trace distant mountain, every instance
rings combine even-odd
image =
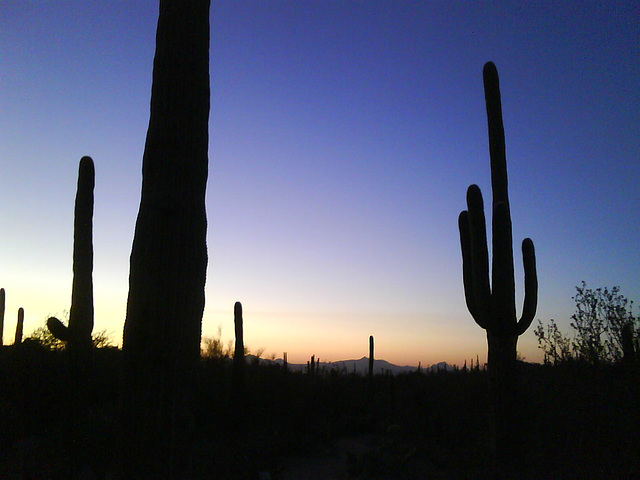
[[[368,373],[368,357],[363,357],[359,359],[343,360],[332,362],[320,362],[317,367],[321,370],[328,371],[335,369],[340,373],[354,373],[364,375]],[[374,374],[390,373],[394,375],[418,371],[418,367],[414,366],[399,366],[381,359],[374,359]],[[246,355],[247,362],[250,363],[257,361],[263,365],[268,365],[273,364],[280,365],[284,364],[282,359],[271,360],[257,357],[250,355]],[[451,371],[455,368],[443,361],[428,367],[422,367],[422,371]],[[308,364],[296,364],[288,363],[288,369],[291,371],[306,371]]]

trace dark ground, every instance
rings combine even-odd
[[[364,377],[327,371],[318,375],[284,372],[281,368],[252,365],[246,370],[245,401],[240,410],[245,421],[241,429],[231,418],[231,363],[221,359],[203,360],[199,374],[194,422],[197,428],[193,443],[194,478],[201,479],[299,479],[485,479],[491,475],[490,420],[486,371],[481,370],[374,377],[371,385]],[[509,478],[536,479],[640,479],[640,383],[637,369],[630,371],[614,365],[597,368],[576,364],[552,367],[521,363],[520,368],[520,460]],[[18,348],[4,347],[0,353],[0,475],[1,479],[26,478],[49,479],[66,478],[70,447],[67,437],[69,392],[64,352],[51,352],[27,343]],[[84,463],[88,478],[113,478],[116,467],[117,422],[120,351],[113,349],[96,350],[92,402],[83,436]]]

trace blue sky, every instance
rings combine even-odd
[[[485,61],[494,60],[500,73],[516,253],[523,237],[532,237],[537,250],[540,295],[537,319],[555,318],[567,331],[575,286],[583,280],[591,287],[619,285],[627,298],[640,300],[640,188],[640,97],[639,14],[632,2],[567,2],[263,1],[214,1],[211,10],[211,70],[210,175],[207,194],[209,265],[202,335],[212,336],[221,325],[224,340],[231,338],[233,302],[242,300],[245,312],[245,340],[249,347],[301,362],[313,354],[327,361],[367,355],[369,334],[376,336],[376,355],[398,364],[455,362],[486,355],[486,337],[465,310],[457,222],[468,184],[476,183],[490,197],[490,175],[481,70]],[[96,330],[106,329],[119,342],[123,327],[128,286],[128,264],[141,184],[141,162],[148,119],[157,4],[145,1],[40,2],[4,1],[0,13],[0,222],[0,285],[7,290],[6,339],[11,339],[18,307],[25,307],[25,333],[42,325],[48,314],[63,314],[70,302],[73,207],[78,162],[82,155],[92,155],[96,165],[96,199],[94,219]],[[521,337],[519,349],[528,360],[541,359],[531,330]],[[521,305],[522,268],[516,257],[517,305]]]

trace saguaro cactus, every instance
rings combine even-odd
[[[234,424],[234,432],[237,436],[241,435],[243,430],[244,410],[244,378],[245,362],[243,332],[243,312],[241,302],[236,302],[234,306],[235,347],[233,361],[232,392],[231,407]]]
[[[235,338],[234,361],[234,369],[242,369],[244,366],[244,351],[243,328],[243,312],[242,305],[239,301],[234,304],[234,318]]]
[[[4,325],[5,305],[5,292],[4,288],[0,288],[0,348],[3,344],[3,335]]]
[[[94,322],[93,289],[92,279],[93,261],[92,226],[94,199],[95,171],[93,161],[90,157],[86,156],[80,159],[74,215],[73,273],[71,306],[68,326],[64,325],[61,321],[51,316],[47,321],[48,328],[55,337],[66,343],[66,349],[69,356],[69,371],[70,380],[69,403],[64,412],[66,424],[70,429],[65,438],[69,452],[68,474],[71,478],[77,476],[80,466],[81,458],[86,457],[87,442],[86,441],[91,374],[92,348],[92,333]]]
[[[200,358],[201,325],[205,298],[204,290],[207,264],[205,195],[208,170],[208,124],[210,100],[209,77],[209,0],[160,0],[149,121],[142,166],[142,190],[130,261],[129,292],[123,339],[123,407],[122,412],[124,463],[125,477],[139,479],[188,478],[189,441],[193,438],[192,400],[194,375]]]
[[[498,76],[496,66],[490,62],[484,66],[483,74],[487,115],[491,164],[492,202],[492,238],[493,248],[491,276],[490,280],[485,218],[482,195],[478,185],[471,185],[467,192],[467,209],[459,215],[459,225],[463,265],[463,280],[466,303],[470,313],[478,325],[487,331],[488,343],[488,364],[493,392],[497,448],[507,448],[511,440],[515,399],[516,361],[517,337],[525,332],[533,320],[537,305],[537,280],[534,245],[528,237],[522,243],[522,249],[525,283],[525,294],[521,319],[516,318],[514,268],[512,238],[512,227],[508,195],[505,144]]]
[[[69,323],[67,327],[55,317],[50,317],[47,322],[48,328],[55,337],[65,342],[72,358],[72,363],[79,364],[87,361],[92,348],[92,333],[94,322],[93,289],[92,276],[93,262],[92,225],[94,201],[95,171],[93,160],[86,155],[80,160],[79,167],[74,216],[73,275],[71,307],[69,317]]]
[[[374,337],[371,335],[369,338],[369,352],[368,367],[369,365],[368,373],[370,380],[373,376],[374,362]]]
[[[24,315],[24,310],[21,306],[18,310],[16,330],[15,334],[14,345],[20,345],[22,342],[23,333]]]

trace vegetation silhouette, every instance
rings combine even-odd
[[[625,296],[621,294],[619,287],[615,286],[610,290],[606,287],[593,289],[587,288],[584,281],[581,286],[576,287],[577,294],[572,298],[576,304],[576,311],[572,316],[570,325],[573,330],[573,336],[569,337],[562,333],[552,318],[546,326],[539,320],[535,333],[539,347],[544,353],[544,362],[556,364],[578,361],[594,366],[602,364],[612,364],[622,361],[633,366],[637,359],[637,354],[640,350],[640,319],[633,314],[633,302],[629,302]]]
[[[495,459],[499,468],[508,469],[508,464],[516,461],[514,447],[517,443],[517,432],[518,401],[516,397],[516,357],[518,336],[525,332],[532,322],[536,311],[538,286],[533,242],[528,238],[521,242],[525,275],[525,295],[522,316],[518,321],[516,314],[514,269],[511,220],[508,193],[505,145],[498,74],[494,64],[488,61],[483,70],[491,164],[492,204],[492,241],[493,245],[491,279],[489,273],[489,259],[482,193],[477,185],[471,185],[467,192],[467,209],[458,216],[463,263],[463,279],[466,303],[470,313],[478,325],[486,330],[488,343],[488,363],[492,394],[495,425]]]
[[[38,344],[48,350],[63,350],[66,344],[54,336],[48,328],[46,322],[45,322],[44,326],[36,328],[23,340]],[[116,348],[111,338],[111,335],[104,329],[100,331],[92,333],[92,345],[94,349],[105,348]],[[68,324],[68,312],[64,312],[63,316],[65,316]]]
[[[301,371],[286,371],[278,362],[247,363],[245,374],[244,431],[233,440],[233,359],[202,357],[197,366],[192,409],[196,426],[192,440],[193,467],[190,477],[178,475],[174,478],[255,480],[260,472],[270,472],[273,478],[286,479],[291,458],[317,459],[320,464],[336,458],[339,475],[352,478],[390,479],[443,478],[489,478],[492,472],[489,441],[491,396],[486,388],[489,372],[482,368],[451,370],[425,368],[396,376],[378,373],[372,377],[376,395],[369,399],[369,373],[355,374],[337,369],[318,369],[312,377]],[[517,466],[512,478],[532,479],[545,478],[633,478],[640,467],[637,451],[639,382],[631,380],[619,364],[603,364],[596,370],[581,363],[540,365],[520,364],[521,391],[519,443],[530,453]],[[71,382],[66,372],[66,352],[48,349],[27,340],[18,348],[6,347],[0,359],[0,478],[11,480],[30,476],[40,479],[67,478],[69,454],[64,443]],[[120,435],[117,426],[122,350],[98,347],[94,352],[96,396],[92,400],[92,420],[83,438],[92,457],[90,467],[118,479],[119,462],[113,447]],[[341,447],[343,439],[359,447]]]

